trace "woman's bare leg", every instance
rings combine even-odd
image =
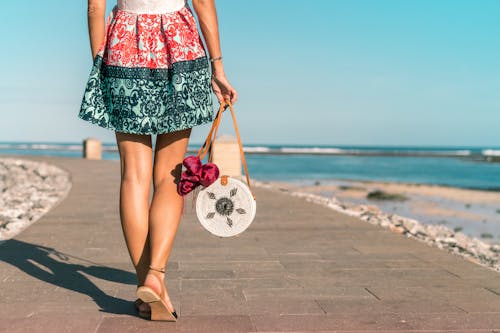
[[[184,198],[177,193],[177,184],[180,179],[182,168],[182,162],[186,153],[189,139],[191,132],[191,128],[164,134],[158,134],[155,149],[155,156],[153,168],[153,175],[154,193],[150,208],[149,223],[151,266],[156,267],[165,267],[169,258],[181,217],[184,202]],[[144,282],[154,289],[159,293],[161,292],[161,286],[156,278],[150,275],[155,273],[163,282],[165,275],[156,271],[149,271]],[[172,312],[174,307],[169,298],[168,293],[167,292],[164,299]]]
[[[120,207],[120,215],[122,228],[129,254],[136,271],[138,279],[138,285],[143,285],[150,261],[149,242],[148,235],[149,203],[149,197],[152,175],[152,159],[153,161],[151,135],[145,135],[129,134],[120,132],[115,132],[118,147],[120,156],[121,176],[120,197],[119,203]]]

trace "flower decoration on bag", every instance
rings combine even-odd
[[[230,190],[228,197],[223,195],[218,198],[216,197],[216,193],[207,191],[208,198],[215,201],[213,205],[214,211],[208,212],[205,218],[207,219],[213,219],[217,213],[222,216],[226,217],[226,222],[229,227],[233,227],[233,220],[231,216],[235,210],[239,214],[245,214],[247,213],[245,209],[241,207],[236,207],[237,204],[240,204],[240,200],[235,200],[238,188],[235,187]]]
[[[198,156],[188,156],[183,160],[183,164],[187,170],[182,172],[180,180],[177,187],[177,191],[179,195],[183,196],[187,194],[193,190],[200,185],[207,187],[217,180],[219,176],[219,170],[216,164],[209,162],[203,164]]]

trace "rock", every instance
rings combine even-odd
[[[382,200],[383,200],[405,201],[409,199],[405,196],[401,194],[395,193],[388,193],[381,190],[373,190],[366,195],[367,199]]]
[[[499,244],[495,244],[491,246],[490,249],[492,252],[496,253],[500,253],[500,246]]]
[[[373,214],[379,214],[381,212],[379,207],[375,205],[367,205],[365,206],[367,211],[368,212],[369,212]]]
[[[391,232],[392,231],[393,231],[397,233],[402,234],[408,231],[403,227],[399,225],[395,226],[396,225],[390,225]]]
[[[45,213],[56,203],[67,195],[71,187],[71,179],[68,172],[53,165],[43,162],[12,158],[0,158],[0,187],[2,191],[0,202],[2,209],[0,235],[0,241],[8,239],[13,237],[23,230]]]
[[[413,229],[418,222],[414,220],[408,219],[404,219],[403,223],[401,224],[408,230],[409,230]]]
[[[392,225],[390,221],[386,219],[383,219],[379,221],[380,225],[384,227],[388,227]]]

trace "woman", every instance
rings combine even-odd
[[[93,124],[115,131],[120,156],[121,174],[120,197],[120,215],[123,232],[129,254],[137,274],[138,282],[136,306],[141,316],[149,316],[153,320],[177,320],[177,314],[168,294],[165,284],[165,270],[182,213],[184,198],[177,193],[176,187],[181,175],[182,163],[187,147],[192,127],[210,122],[213,118],[212,90],[221,104],[225,101],[236,102],[238,94],[228,81],[224,72],[220,47],[217,17],[214,0],[191,0],[209,53],[204,48],[192,11],[186,0],[119,0],[105,21],[106,0],[88,0],[88,26],[93,62],[93,66],[87,83],[78,117]],[[153,179],[154,195],[149,207],[150,180]],[[151,138],[153,134],[157,135],[154,153]]]

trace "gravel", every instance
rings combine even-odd
[[[64,199],[68,194],[71,188],[71,178],[68,172],[56,166],[43,162],[34,161],[15,158],[0,158],[0,240],[6,240],[12,238],[21,232],[37,220]]]

